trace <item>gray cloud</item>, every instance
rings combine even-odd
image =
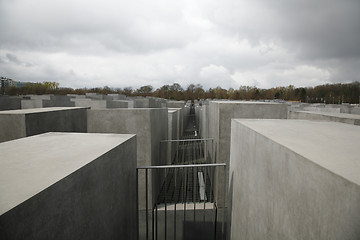
[[[140,53],[165,49],[183,47],[187,41],[194,33],[186,32],[189,26],[182,22],[180,10],[175,9],[169,12],[151,11],[152,5],[147,1],[135,1],[134,5],[111,0],[98,3],[91,1],[90,5],[87,1],[77,1],[77,4],[69,0],[48,2],[43,0],[23,1],[3,2],[0,11],[3,20],[0,25],[7,33],[0,36],[2,45],[11,49],[35,49],[39,51],[60,51],[69,50],[76,53],[100,54],[98,51],[113,51],[135,53]],[[171,5],[176,1],[170,1]],[[38,8],[37,4],[43,6]],[[28,12],[29,8],[33,9]]]
[[[21,64],[21,63],[15,55],[8,53],[7,52],[6,56],[8,60],[17,64]]]
[[[292,84],[296,86],[320,84],[330,82],[360,81],[358,70],[360,63],[360,49],[357,45],[360,41],[360,2],[356,0],[337,1],[333,0],[278,0],[274,1],[256,0],[227,0],[221,1],[209,0],[185,1],[165,0],[149,1],[145,0],[125,1],[108,0],[104,1],[38,0],[1,0],[0,5],[0,70],[2,75],[25,81],[51,80],[60,82],[61,86],[79,87],[86,86],[102,86],[125,87],[132,83],[134,87],[150,84],[156,87],[177,82],[185,86],[191,83],[200,83],[205,87],[237,87],[241,85],[256,85],[263,87]]]

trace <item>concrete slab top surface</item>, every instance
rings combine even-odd
[[[4,213],[40,192],[67,176],[94,160],[135,135],[131,134],[108,134],[76,133],[47,133],[39,135],[15,140],[6,142],[0,144],[0,216]]]
[[[360,115],[354,114],[341,113],[331,112],[312,111],[303,111],[291,110],[292,112],[307,113],[311,114],[327,116],[343,118],[352,119],[360,119]]]
[[[233,121],[240,123],[266,137],[278,143],[318,165],[360,186],[360,128],[357,126],[334,122],[299,120],[289,120],[241,119],[234,119]]]
[[[257,102],[253,101],[255,102],[249,101],[218,101],[214,100],[216,101],[212,101],[210,102],[225,104],[260,104],[273,105],[277,105],[282,104],[284,103],[270,102]]]
[[[38,108],[26,109],[10,110],[4,111],[0,111],[0,114],[20,114],[18,115],[27,114],[38,113],[56,111],[74,110],[77,109],[88,109],[88,107],[49,107],[45,108]]]

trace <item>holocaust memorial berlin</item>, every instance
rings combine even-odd
[[[360,108],[358,104],[331,104],[273,100],[259,100],[235,101],[227,99],[201,99],[173,100],[157,97],[140,97],[117,94],[85,93],[87,94],[0,96],[0,239],[167,239],[360,239]]]

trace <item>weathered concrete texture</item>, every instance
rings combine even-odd
[[[356,114],[360,115],[360,107],[354,107],[352,108],[351,108],[349,113],[352,114]]]
[[[73,101],[76,107],[89,107],[94,110],[99,109],[118,108],[125,108],[132,107],[132,101],[114,100],[103,100],[85,99],[81,99],[77,98],[75,99],[71,99],[72,103]]]
[[[22,98],[18,97],[0,96],[0,111],[6,110],[10,110],[21,109],[21,99]]]
[[[86,98],[97,100],[102,100],[104,99],[104,95],[96,93],[85,93]]]
[[[23,97],[28,98],[32,100],[50,100],[52,95],[27,95]]]
[[[136,173],[136,140],[134,135],[61,133],[48,133],[0,144],[0,150],[2,154],[0,161],[0,239],[135,239],[136,235]]]
[[[184,108],[185,104],[185,101],[175,101],[169,100],[166,102],[166,106],[169,108]]]
[[[160,153],[160,140],[166,140],[168,136],[168,109],[140,108],[142,109],[117,109],[95,110],[88,110],[88,114],[87,118],[88,122],[87,126],[88,128],[88,132],[95,133],[128,133],[137,135],[137,166],[145,166],[166,164],[165,162],[161,162],[161,155],[165,156],[165,153]],[[149,185],[154,187],[154,191],[150,186],[149,192],[153,192],[155,197],[159,190],[155,188],[161,184],[154,184],[152,185],[150,180]],[[139,197],[140,204],[141,203],[145,203],[144,191],[141,191]],[[145,186],[145,178],[141,177],[139,181],[139,186]],[[143,204],[139,207],[144,207],[144,204]],[[152,179],[156,182],[158,180]]]
[[[195,111],[195,124],[197,129],[200,129],[200,117],[201,111],[201,107],[198,103],[194,105]]]
[[[179,122],[181,109],[168,109],[168,140],[178,140],[179,138]],[[167,152],[167,156],[166,164],[171,164],[174,158],[178,144],[178,142],[163,142],[161,146],[162,148],[166,146]]]
[[[121,94],[109,94],[106,96],[111,98],[108,100],[126,100],[126,96]]]
[[[176,108],[176,109],[180,108],[182,109],[181,112],[181,117],[182,119],[180,121],[180,127],[179,132],[180,130],[180,135],[178,136],[182,135],[184,126],[184,116],[185,112],[184,114],[185,109],[184,111],[185,105],[185,101],[175,101],[169,100],[167,101],[166,102],[166,106],[169,108]]]
[[[21,100],[21,108],[24,109],[38,108],[49,107],[75,107],[75,103],[69,100],[73,98],[74,97],[57,95],[56,96],[50,95],[30,95],[25,97],[31,99],[25,99]]]
[[[31,100],[26,99],[25,100],[21,100],[21,109],[27,109],[38,108],[42,108],[43,106],[43,100],[41,99],[29,99]]]
[[[208,138],[209,136],[209,117],[208,112],[209,106],[207,105],[203,105],[200,107],[199,118],[199,129],[201,138]]]
[[[356,114],[360,115],[360,107],[354,107],[350,109],[350,114]]]
[[[359,107],[355,105],[345,104],[346,103],[340,104],[325,104],[315,103],[317,104],[300,103],[294,104],[296,103],[287,103],[290,105],[289,110],[300,111],[305,111],[326,112],[340,113],[355,114],[360,114]]]
[[[67,96],[57,95],[55,96],[50,96],[50,100],[43,100],[43,107],[75,107],[75,103],[70,100],[75,97]]]
[[[4,111],[0,111],[0,142],[2,142],[47,132],[86,132],[87,128],[87,117],[86,108],[55,108],[44,108],[28,109]]]
[[[107,100],[107,108],[129,108],[129,102],[130,104],[130,108],[132,102],[128,101],[120,100]]]
[[[176,130],[177,128],[176,136],[178,137],[175,139],[180,139],[181,135],[182,137],[183,129],[183,108],[168,108],[168,110],[174,110],[176,111],[177,123]]]
[[[161,108],[161,102],[159,102],[156,98],[152,98],[148,97],[146,98],[132,98],[130,99],[134,101],[134,103],[133,107],[136,108]]]
[[[71,94],[69,94],[65,95],[73,98],[86,98],[86,96],[85,95]]]
[[[335,113],[340,113],[341,108],[329,107],[304,107],[303,110],[306,111],[324,112]]]
[[[209,105],[209,137],[214,138],[215,144],[215,152],[216,162],[229,164],[230,156],[230,138],[231,118],[245,118],[268,119],[287,119],[287,105],[285,104],[258,102],[229,101],[211,101]],[[224,183],[220,181],[217,181],[216,190],[218,186],[222,187]],[[213,153],[213,149],[209,149],[209,153]],[[218,176],[218,180],[222,178]],[[219,199],[219,203],[223,201]],[[224,178],[228,180],[228,177]],[[212,155],[212,159],[214,159]]]
[[[316,120],[329,121],[338,122],[355,125],[360,125],[360,117],[359,115],[351,114],[340,113],[320,112],[297,111],[289,111],[289,119],[299,119],[312,120]]]
[[[159,165],[160,140],[167,140],[168,120],[168,114],[167,109],[153,109],[145,108],[143,109],[116,109],[94,110],[88,110],[87,117],[88,122],[87,127],[89,133],[108,133],[137,134],[138,157],[137,166],[154,165]]]
[[[192,102],[188,101],[183,109],[183,131],[184,133],[186,129],[185,129],[188,125],[189,120],[190,116],[190,109],[191,103]]]
[[[345,124],[330,122],[315,122],[303,120],[242,120],[236,119],[232,121],[230,175],[229,190],[232,194],[230,203],[231,223],[231,239],[359,239],[360,233],[360,149],[358,144],[360,140],[360,128]]]
[[[85,99],[81,99],[75,98],[77,99],[70,99],[75,103],[75,107],[90,107],[92,109],[106,109],[107,107],[107,101],[105,100],[101,100]],[[95,96],[97,96],[96,94]]]

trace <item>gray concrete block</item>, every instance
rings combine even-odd
[[[0,162],[0,239],[136,239],[136,161],[136,140],[134,135],[63,133],[48,133],[0,144],[0,151],[2,155]]]
[[[176,112],[176,119],[177,117],[176,123],[177,121],[176,130],[177,128],[176,137],[177,135],[176,139],[180,139],[181,135],[182,137],[183,129],[183,108],[168,108],[168,111],[173,110],[177,111]]]
[[[52,95],[27,95],[25,96],[30,98],[28,99],[35,100],[50,100]]]
[[[261,102],[228,101],[211,101],[209,105],[209,137],[214,138],[215,144],[215,151],[209,147],[209,154],[214,160],[213,152],[215,152],[216,162],[229,164],[230,156],[230,149],[231,119],[236,118],[240,118],[247,119],[245,118],[265,119],[287,119],[287,105],[285,104]],[[216,189],[223,186],[224,183],[219,180],[216,185]],[[218,199],[221,204],[222,200]],[[217,172],[217,174],[221,174],[221,172]],[[218,179],[222,179],[220,176]],[[228,180],[228,177],[224,178]]]
[[[162,108],[162,103],[164,100],[160,98],[149,97],[145,98],[149,100],[149,108]]]
[[[0,111],[0,142],[12,140],[47,132],[86,132],[87,128],[87,117],[86,108],[38,108],[34,109],[13,110],[5,111]]]
[[[75,97],[64,95],[53,95],[55,96],[50,96],[50,100],[57,101],[61,101],[59,102],[64,101],[64,102],[66,101],[70,101],[70,99],[75,98]]]
[[[159,157],[160,147],[160,140],[166,140],[168,136],[167,129],[168,131],[168,114],[167,109],[155,109],[145,108],[143,109],[116,109],[94,110],[88,110],[87,115],[87,128],[89,133],[112,133],[133,134],[137,134],[138,157],[137,166],[154,165],[159,165],[160,163]]]
[[[75,103],[69,100],[75,97],[68,96],[56,95],[29,95],[26,97],[30,97],[30,99],[25,99],[21,101],[21,108],[24,109],[38,108],[57,107],[75,107]]]
[[[229,206],[231,223],[231,239],[359,239],[360,233],[360,166],[359,161],[360,149],[358,145],[360,141],[360,128],[345,124],[330,122],[315,122],[303,120],[244,120],[236,119],[232,121],[231,138],[231,153],[229,191],[231,193]]]
[[[97,100],[102,100],[104,99],[104,95],[96,93],[85,93],[86,98]]]
[[[350,114],[356,114],[360,115],[360,107],[354,107],[350,109]]]
[[[289,111],[289,119],[302,119],[306,120],[325,121],[329,121],[338,122],[355,125],[360,125],[360,115],[341,113],[321,112],[300,111]]]
[[[76,97],[70,96],[56,95],[54,96],[50,96],[50,100],[43,100],[43,107],[75,107],[75,103],[69,100]]]
[[[209,116],[208,114],[209,110],[209,105],[203,105],[200,107],[199,118],[199,129],[201,138],[209,138]]]
[[[95,110],[88,110],[87,120],[88,133],[110,133],[133,134],[137,134],[137,166],[145,166],[166,164],[166,162],[162,162],[161,156],[165,156],[167,153],[161,153],[160,140],[166,140],[168,136],[168,113],[167,109],[143,108],[139,109],[133,108],[135,109],[117,109]],[[157,196],[158,188],[160,185],[157,180],[153,178],[149,183],[150,187],[149,192],[155,193],[152,196]],[[141,203],[140,208],[144,208],[145,196],[144,191],[141,191],[139,197]],[[145,181],[143,175],[139,181],[139,186],[145,186]]]
[[[41,99],[32,99],[28,100],[21,100],[21,109],[25,109],[42,108],[43,106],[43,100]]]
[[[109,97],[113,100],[126,100],[126,96],[121,94],[108,94],[107,96]]]
[[[18,97],[0,96],[0,111],[7,110],[12,110],[21,109],[21,100],[23,100],[19,97]]]
[[[85,99],[80,99],[76,98],[74,99],[70,99],[75,103],[75,107],[88,107],[92,109],[106,109],[107,107],[107,101],[105,100],[96,100],[87,98]]]
[[[134,100],[133,98],[134,104],[134,108],[150,108],[149,99],[143,98],[135,98]]]
[[[75,103],[70,101],[66,101],[66,100],[64,101],[52,100],[43,100],[43,107],[75,107]]]
[[[180,124],[179,122],[181,109],[168,109],[168,140],[178,140],[179,138],[179,130]],[[166,147],[167,151],[167,158],[166,163],[170,165],[172,162],[175,156],[176,151],[178,144],[177,142],[169,142],[167,143],[162,143],[161,147]]]
[[[340,108],[324,107],[304,107],[303,110],[306,111],[323,112],[336,113],[340,113]]]
[[[162,108],[161,99],[150,97],[145,97],[147,98],[141,97],[129,97],[128,99],[133,101],[133,107],[136,108]]]
[[[107,100],[107,108],[129,108],[129,101],[119,100]]]
[[[72,94],[68,94],[66,95],[72,98],[79,98],[84,99],[87,97],[84,95]]]
[[[184,123],[184,114],[185,102],[183,101],[167,101],[166,104],[169,110],[170,109],[181,109],[180,113],[179,126],[179,137],[181,137],[183,133]]]
[[[166,102],[166,106],[169,108],[184,108],[185,104],[185,101],[175,101],[169,100]]]

